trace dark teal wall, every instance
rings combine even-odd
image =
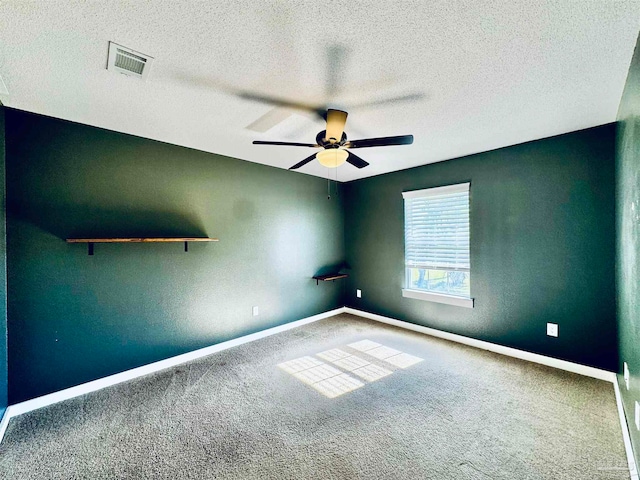
[[[348,183],[329,201],[326,197],[326,180],[54,119],[6,109],[8,239],[9,401],[14,403],[208,345],[341,306],[341,304],[512,347],[612,370],[617,368],[617,329],[615,320],[614,161],[615,127],[610,125],[458,159]],[[403,191],[471,181],[472,294],[477,307],[468,309],[403,298]],[[192,244],[187,254],[179,244],[96,245],[96,254],[90,258],[82,245],[66,245],[64,238],[90,236],[186,236],[219,236],[219,244]],[[346,259],[351,268],[349,281],[315,285],[310,276]],[[544,335],[547,321],[561,324],[558,340]],[[251,316],[252,305],[260,306],[260,317]],[[363,299],[355,299],[355,288],[363,289]]]
[[[639,37],[625,87],[618,114],[618,126],[616,174],[617,226],[617,271],[619,340],[620,363],[617,368],[620,388],[636,460],[640,466],[640,434],[634,424],[634,401],[640,401],[640,46]],[[630,390],[627,390],[622,375],[622,362],[627,362],[630,370]]]
[[[325,267],[344,261],[344,233],[342,195],[326,200],[327,180],[63,121],[7,109],[8,290],[9,336],[9,400],[14,403],[185,352],[342,306],[342,282],[317,285],[310,277]],[[131,244],[95,245],[95,256],[88,256],[86,246],[65,244],[66,237],[116,237],[121,236],[219,236],[220,243],[191,244],[186,254],[182,244]],[[260,316],[252,317],[253,305],[260,306]]]
[[[8,403],[8,382],[7,359],[7,292],[6,269],[6,219],[5,196],[5,107],[0,102],[0,199],[2,206],[0,210],[0,417],[1,419]]]
[[[524,350],[610,370],[617,369],[617,334],[615,317],[614,164],[615,125],[600,127],[352,182],[346,184],[346,231],[347,261],[352,268],[346,299],[348,306],[430,327]],[[475,309],[469,309],[401,297],[404,284],[403,192],[470,181],[471,294],[475,299]],[[559,338],[547,337],[546,322],[559,323]],[[355,288],[363,289],[363,298],[355,298]]]

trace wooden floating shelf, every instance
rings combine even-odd
[[[156,238],[151,237],[149,238],[72,238],[66,239],[66,243],[154,243],[161,242],[159,243],[168,242],[207,242],[220,241],[216,238],[200,237],[182,237]]]
[[[185,251],[188,251],[188,242],[216,242],[220,240],[218,238],[200,237],[133,237],[131,238],[70,238],[66,239],[66,243],[84,243],[88,244],[88,254],[93,256],[94,250],[93,245],[96,243],[168,243],[179,242],[184,243]]]
[[[317,286],[319,283],[319,281],[333,281],[337,279],[347,278],[349,274],[341,274],[337,273],[337,274],[333,273],[335,274],[328,274],[324,275],[314,276],[311,278],[316,279]]]

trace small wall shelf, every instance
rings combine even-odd
[[[316,279],[317,286],[319,283],[319,281],[333,281],[337,279],[340,279],[348,277],[348,274],[347,274],[333,273],[335,274],[330,274],[314,276],[311,278]]]
[[[70,238],[66,239],[66,243],[86,243],[88,246],[88,255],[94,255],[94,244],[97,243],[172,243],[179,242],[184,243],[185,252],[188,252],[188,242],[216,242],[220,239],[205,237],[170,237],[168,238]]]

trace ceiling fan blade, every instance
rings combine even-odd
[[[347,118],[348,113],[340,110],[328,109],[326,116],[327,123],[326,130],[326,139],[331,141],[332,139],[336,142],[341,141],[343,133]]]
[[[365,167],[369,165],[369,163],[365,161],[351,152],[349,152],[349,157],[345,160],[352,165],[360,169]]]
[[[411,101],[413,102],[418,101],[426,97],[421,93],[412,93],[395,97],[385,98],[380,99],[349,106],[350,108],[359,109],[366,109],[366,108],[382,106],[389,104],[405,102]]]
[[[413,135],[405,135],[403,136],[381,137],[368,139],[354,140],[348,142],[343,146],[346,148],[355,148],[376,147],[383,146],[404,145],[413,144]]]
[[[314,160],[316,158],[316,154],[313,154],[305,159],[289,168],[289,170],[294,170],[299,168]]]
[[[320,146],[316,144],[289,142],[265,141],[261,141],[257,140],[252,142],[253,144],[260,145],[267,145],[290,146],[298,146],[305,147],[320,148]]]
[[[247,126],[245,128],[252,131],[260,133],[264,133],[282,122],[291,116],[294,112],[289,109],[286,109],[282,107],[275,107]]]
[[[325,111],[321,106],[292,101],[285,99],[259,94],[257,94],[245,91],[241,91],[237,92],[237,96],[244,99],[255,101],[273,106],[312,112],[324,119]]]
[[[208,76],[199,76],[182,74],[174,75],[177,80],[203,88],[215,90],[247,100],[258,102],[276,107],[288,108],[294,110],[310,112],[326,121],[326,106],[324,107],[319,105],[293,101],[281,98],[248,91],[238,90],[235,86],[217,80]]]
[[[327,99],[332,99],[339,93],[341,85],[342,78],[346,69],[346,60],[348,49],[342,45],[338,44],[333,44],[328,47],[326,53],[327,68],[326,91],[325,91]]]

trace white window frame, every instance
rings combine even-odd
[[[402,288],[402,297],[452,305],[467,308],[474,308],[474,298],[461,296],[450,295],[441,293],[431,292],[406,288]],[[470,192],[470,183],[457,184],[418,190],[402,192],[403,200],[414,198],[426,197],[452,193]],[[406,268],[406,252],[403,265],[405,272],[405,282],[407,282]]]

